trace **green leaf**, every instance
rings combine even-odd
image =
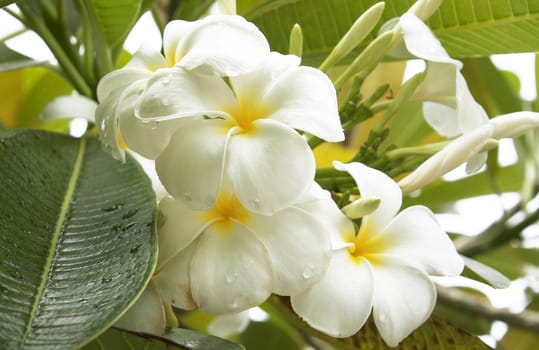
[[[537,249],[516,247],[512,246],[512,244],[507,244],[495,249],[491,249],[480,255],[473,258],[494,268],[502,273],[512,279],[516,279],[524,276],[525,274],[526,267],[539,268],[539,255]]]
[[[381,350],[388,349],[408,350],[419,349],[456,349],[479,350],[489,349],[489,347],[478,338],[469,334],[462,330],[450,324],[436,315],[432,315],[424,324],[413,332],[396,347],[391,348],[386,345],[380,336],[372,319],[372,317],[353,338],[348,338],[347,343],[355,345],[354,349],[360,350],[373,349]]]
[[[506,53],[539,51],[539,38],[536,34],[539,30],[539,2],[532,0],[445,0],[439,10],[433,14],[428,23],[451,56],[460,57]],[[303,53],[304,63],[310,65],[319,65],[350,27],[355,19],[379,0],[268,0],[264,1],[248,0],[238,0],[238,12],[254,22],[267,37],[273,50],[286,53],[288,49],[288,41],[291,28],[296,23],[301,25],[304,36],[304,48]],[[382,23],[407,11],[416,0],[387,0],[381,22],[355,53],[364,48],[374,37]]]
[[[121,44],[135,23],[140,13],[142,2],[142,0],[90,0],[89,3],[91,5],[96,22],[108,45],[111,47]]]
[[[88,342],[115,322],[142,291],[150,277],[155,265],[157,247],[155,235],[156,203],[150,181],[134,159],[129,158],[124,165],[102,151],[100,143],[94,139],[76,139],[65,135],[33,130],[14,132],[0,140],[0,257],[0,344],[7,349],[36,348],[73,348]]]
[[[510,285],[511,281],[505,276],[498,271],[493,268],[473,259],[463,256],[462,255],[465,265],[465,270],[463,273],[464,276],[484,282],[490,285],[495,288],[506,288]]]
[[[17,0],[0,0],[0,8],[3,7],[7,6],[15,2]]]
[[[303,346],[287,332],[276,323],[271,321],[265,322],[250,322],[248,328],[239,336],[239,342],[244,345],[247,349],[268,350],[278,349],[281,350],[290,350],[301,349]]]
[[[0,72],[15,70],[31,66],[41,65],[43,62],[34,60],[17,52],[12,50],[8,47],[2,42],[0,42]]]
[[[168,330],[163,336],[151,335],[152,334],[130,332],[114,328],[112,328],[84,347],[83,350],[102,350],[135,349],[159,350],[172,349],[197,350],[244,350],[246,349],[242,346],[217,337],[204,334],[192,330],[176,328]]]

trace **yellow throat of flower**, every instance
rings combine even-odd
[[[235,126],[239,126],[242,130],[243,133],[249,133],[254,129],[252,124],[255,120],[263,118],[267,115],[267,108],[261,103],[253,98],[249,95],[237,95],[237,103],[235,107],[227,111],[225,111],[234,118]]]
[[[223,232],[229,232],[233,221],[237,222],[246,223],[249,219],[251,214],[239,201],[234,195],[223,193],[221,193],[218,198],[214,206],[203,214],[206,221],[211,221],[215,222],[219,230]]]
[[[356,237],[349,241],[352,244],[348,249],[351,260],[357,263],[361,263],[366,259],[373,265],[380,264],[381,260],[380,255],[386,251],[388,246],[386,241],[383,236],[373,234],[373,230],[368,223],[366,225],[362,224],[360,229]]]

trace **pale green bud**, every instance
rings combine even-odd
[[[219,7],[220,12],[223,14],[232,15],[236,15],[236,0],[217,0],[217,3]]]
[[[372,6],[359,17],[352,25],[345,35],[340,40],[320,67],[320,70],[324,71],[340,60],[361,43],[372,30],[380,19],[386,3],[380,2]]]
[[[373,42],[371,42],[365,49],[352,63],[341,76],[338,77],[334,84],[336,88],[340,88],[349,78],[355,75],[371,69],[378,63],[380,62],[387,52],[389,50],[393,34],[392,32],[387,32],[376,38]]]
[[[358,219],[374,212],[379,206],[381,202],[381,199],[377,197],[364,197],[366,198],[361,198],[345,206],[340,210],[350,219]]]
[[[431,17],[434,12],[439,8],[443,0],[419,0],[411,6],[408,12],[415,14],[419,18],[424,21]]]
[[[300,25],[296,23],[293,27],[290,33],[289,48],[289,53],[296,56],[301,57],[302,57],[303,43],[303,36],[302,31]]]

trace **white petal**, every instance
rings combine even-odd
[[[430,315],[435,305],[436,297],[436,290],[431,280],[423,272],[405,264],[402,260],[392,257],[385,256],[383,265],[374,267],[373,315],[375,323],[384,341],[390,346],[395,346],[426,320]]]
[[[435,102],[425,101],[422,107],[425,119],[430,126],[439,134],[447,138],[451,138],[462,134],[458,121],[458,112],[456,108],[453,108],[446,105]]]
[[[143,43],[137,50],[133,55],[133,56],[123,69],[138,69],[147,71],[150,74],[158,69],[167,67],[165,59],[158,50],[155,50],[152,45],[147,43]]]
[[[193,243],[178,253],[163,265],[159,267],[152,279],[152,283],[156,290],[164,301],[172,304],[175,306],[185,310],[191,310],[197,308],[191,294],[189,272],[189,264],[192,258],[196,243]]]
[[[460,71],[462,64],[460,61],[452,59],[441,45],[439,40],[434,35],[428,26],[416,16],[409,13],[405,13],[400,18],[400,23],[404,36],[404,40],[408,51],[417,57],[430,61],[455,64]]]
[[[190,264],[190,275],[192,294],[196,303],[203,311],[218,314],[237,312],[259,305],[271,295],[273,269],[268,251],[259,239],[251,232],[241,225],[233,222],[227,223],[216,223],[208,227],[202,235],[197,244],[196,250]]]
[[[119,144],[118,139],[118,107],[124,92],[121,90],[115,90],[109,97],[101,102],[96,109],[95,114],[95,122],[99,134],[99,138],[102,143],[104,148],[110,152],[114,158],[125,162],[125,153]]]
[[[228,162],[226,170],[236,195],[242,204],[250,210],[264,214],[270,214],[291,205],[310,187],[314,178],[315,166],[314,158],[311,150],[303,138],[294,130],[280,122],[264,119],[253,121],[252,128],[249,132],[236,134],[231,137],[228,152]]]
[[[493,133],[492,137],[497,139],[515,137],[519,136],[527,131],[539,126],[539,113],[526,111],[516,112],[498,116],[490,120],[489,123],[493,128]]]
[[[322,189],[315,181],[310,190],[303,195],[294,206],[305,211],[318,219],[319,223],[323,228],[330,239],[333,249],[337,249],[347,245],[347,242],[353,241],[355,234],[354,224],[343,214],[331,197],[330,193]]]
[[[211,120],[187,118],[181,120],[182,124],[171,139],[169,144],[163,151],[156,160],[156,170],[163,185],[171,195],[184,201],[186,205],[195,210],[205,210],[211,208],[217,199],[221,185],[226,148],[229,137],[227,131],[227,121],[217,119]]]
[[[265,37],[254,24],[247,22],[242,16],[228,15],[212,15],[189,25],[182,24],[177,29],[183,33],[174,33],[176,28],[168,30],[165,38],[167,55],[172,51],[172,47],[176,46],[174,59],[174,63],[178,66],[190,70],[195,70],[208,74],[217,74],[223,76],[234,76],[251,70],[261,63],[269,52],[269,46]]]
[[[429,274],[437,274],[449,276],[455,276],[462,272],[464,265],[451,240],[441,227],[430,210],[422,206],[414,206],[405,209],[400,213],[391,221],[382,234],[389,247],[383,252],[389,254],[394,254],[413,261],[418,264]]]
[[[137,332],[142,332],[161,335],[165,332],[166,323],[165,314],[162,302],[158,295],[154,290],[150,283],[137,300],[115,324],[115,326]]]
[[[316,218],[316,213],[310,214],[298,208],[292,207],[281,210],[272,216],[254,215],[248,225],[257,236],[264,244],[268,250],[274,267],[274,287],[273,292],[280,295],[292,295],[302,292],[322,277],[328,267],[331,248],[329,237],[321,220]]]
[[[99,82],[97,89],[97,94],[98,100],[102,103],[106,100],[110,98],[110,95],[116,91],[125,89],[128,86],[139,80],[143,80],[147,79],[151,76],[151,72],[145,70],[133,68],[133,69],[124,68],[124,69],[115,70],[105,75]]]
[[[148,82],[147,87],[137,103],[135,114],[139,119],[164,120],[193,116],[216,116],[229,117],[222,110],[222,106],[233,104],[235,100],[233,93],[222,78],[215,76],[211,76],[192,73],[179,68],[159,69]]]
[[[171,258],[176,254],[187,247],[204,229],[210,223],[204,219],[202,213],[194,212],[182,203],[183,202],[170,197],[166,197],[161,200],[159,204],[159,208],[160,214],[158,224],[158,231],[159,259],[157,269],[159,271],[162,264]]]
[[[166,147],[169,143],[172,136],[178,128],[180,128],[184,123],[182,119],[176,119],[157,122],[144,122],[134,116],[134,108],[129,109],[125,109],[120,113],[119,120],[119,126],[125,143],[130,149],[149,159],[156,159]],[[127,99],[125,103],[130,102]]]
[[[381,202],[377,210],[363,219],[362,226],[367,225],[373,229],[373,233],[380,232],[397,213],[402,203],[402,193],[397,183],[381,171],[371,168],[357,162],[345,164],[335,161],[334,166],[336,169],[346,171],[353,177],[358,187],[362,197],[373,197],[380,198]]]
[[[176,50],[178,49],[179,43],[183,41],[190,32],[197,26],[197,22],[192,21],[178,20],[174,20],[169,22],[166,26],[164,30],[163,37],[163,49],[166,59],[168,66],[172,67],[181,58],[179,54],[176,58]]]
[[[449,107],[456,108],[456,76],[458,72],[458,68],[453,64],[434,62],[427,62],[426,75],[423,81],[415,91],[413,97],[416,100],[428,100],[433,101],[447,105]]]
[[[223,338],[227,338],[233,335],[238,334],[242,332],[246,329],[249,324],[249,310],[238,313],[228,314],[219,316],[212,320],[208,326],[208,332],[213,335]]]
[[[456,78],[457,92],[456,90],[457,98],[457,106],[458,110],[459,126],[463,134],[464,133],[469,132],[487,123],[489,119],[483,107],[476,102],[468,88],[466,81],[460,72],[458,72]]]
[[[488,158],[488,152],[484,151],[471,156],[468,160],[466,164],[465,170],[467,174],[471,174],[476,172],[480,170],[486,162]]]
[[[344,140],[344,135],[340,121],[336,93],[333,83],[322,71],[309,67],[300,67],[286,71],[274,84],[264,98],[264,102],[273,110],[269,118],[281,121],[296,129],[308,132],[328,141],[335,142]]]
[[[364,324],[370,313],[373,295],[373,281],[371,267],[366,261],[354,262],[350,259],[349,252],[345,249],[334,252],[326,275],[310,289],[303,293],[291,296],[291,301],[294,311],[312,327],[320,331],[335,337],[347,337],[356,333]]]
[[[420,188],[428,184],[444,174],[465,162],[471,157],[477,154],[484,146],[492,135],[492,127],[489,123],[482,127],[478,128],[463,135],[454,140],[440,151],[429,158],[417,168],[411,174],[399,181],[399,185],[404,192],[410,192]]]
[[[59,97],[47,104],[41,113],[41,119],[50,120],[66,118],[83,118],[93,123],[95,119],[94,117],[97,104],[94,100],[77,94]]]

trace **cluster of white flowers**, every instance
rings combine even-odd
[[[339,120],[336,92],[331,80],[319,70],[301,65],[299,57],[271,52],[264,36],[253,24],[236,15],[214,15],[194,22],[173,21],[165,28],[163,54],[140,49],[125,67],[104,77],[98,87],[99,106],[96,112],[96,122],[103,142],[118,159],[124,158],[117,130],[129,149],[155,161],[157,174],[170,196],[161,200],[158,231],[159,255],[156,271],[146,291],[118,324],[137,331],[164,332],[166,307],[171,305],[188,310],[196,308],[215,314],[231,314],[259,305],[273,293],[290,297],[293,309],[313,327],[335,337],[351,336],[360,329],[371,313],[383,339],[390,345],[396,345],[429,317],[435,304],[436,290],[428,275],[458,275],[464,266],[450,240],[427,208],[415,206],[398,213],[403,195],[398,185],[383,173],[358,163],[335,163],[336,169],[347,171],[356,181],[362,198],[374,198],[381,204],[364,217],[357,233],[352,221],[341,212],[327,191],[314,182],[315,164],[313,155],[302,132],[333,142],[345,139]]]

